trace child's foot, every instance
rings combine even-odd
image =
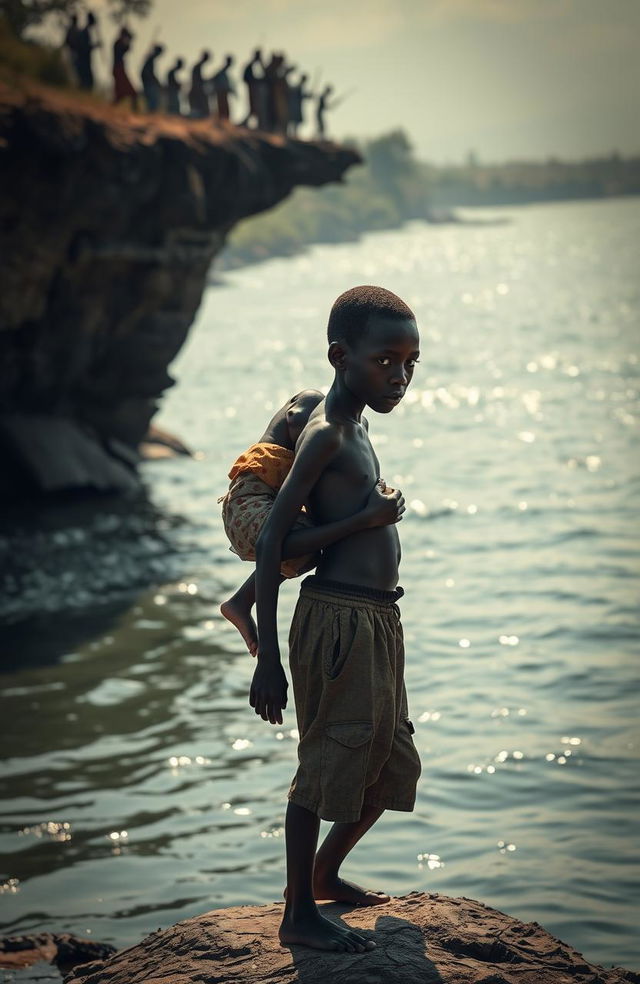
[[[286,912],[279,930],[279,938],[282,944],[301,944],[317,949],[341,952],[363,952],[373,950],[376,946],[375,942],[352,930],[340,927],[324,917],[317,911],[294,919],[291,913]]]
[[[390,896],[379,891],[365,889],[353,883],[337,877],[329,878],[315,877],[314,882],[314,900],[319,901],[335,901],[363,907],[383,904],[390,901]],[[287,898],[287,891],[285,887],[283,898]]]
[[[241,635],[251,655],[255,657],[258,649],[258,642],[257,627],[250,613],[232,598],[225,602],[220,607],[221,614],[237,628]]]

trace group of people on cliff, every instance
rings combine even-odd
[[[127,27],[122,27],[114,41],[112,67],[114,105],[129,99],[135,112],[141,108],[141,95],[147,111],[201,119],[212,117],[222,120],[231,120],[231,99],[239,96],[230,73],[235,59],[227,54],[216,71],[211,72],[212,53],[205,48],[191,69],[188,85],[180,76],[185,68],[185,59],[177,57],[163,80],[158,76],[157,61],[165,52],[164,44],[153,42],[140,69],[141,92],[132,82],[126,66],[126,59],[135,37]],[[333,87],[327,84],[315,93],[309,86],[308,74],[300,73],[295,79],[296,65],[288,64],[284,53],[273,52],[268,60],[259,47],[252,54],[242,70],[242,79],[247,89],[247,112],[236,124],[275,133],[297,136],[299,128],[305,121],[305,103],[315,99],[315,130],[321,140],[326,134],[325,113],[341,101],[333,98]],[[92,60],[94,50],[103,45],[97,36],[97,19],[90,10],[82,27],[76,14],[71,17],[65,37],[65,47],[78,84],[82,89],[91,90],[95,87]]]

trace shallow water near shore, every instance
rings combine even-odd
[[[229,273],[207,291],[189,341],[172,368],[179,384],[167,396],[158,422],[198,449],[198,457],[145,464],[148,495],[123,503],[108,498],[15,509],[0,520],[3,567],[3,751],[0,829],[0,918],[4,932],[65,931],[123,947],[173,922],[219,906],[271,902],[283,892],[283,808],[297,753],[293,707],[281,728],[264,724],[247,705],[253,663],[236,632],[218,615],[218,604],[250,571],[228,551],[216,504],[233,458],[260,435],[272,410],[299,388],[330,384],[323,329],[332,299],[354,283],[378,282],[401,294],[415,310],[422,335],[422,357],[406,400],[390,415],[368,417],[386,482],[403,490],[409,507],[401,527],[408,692],[423,769],[415,813],[388,813],[354,851],[348,871],[355,880],[399,895],[416,889],[475,898],[528,922],[535,920],[595,962],[639,969],[637,855],[631,832],[640,810],[638,692],[639,473],[637,465],[640,199],[496,209],[510,224],[430,227],[420,223]],[[282,650],[298,584],[281,589]]]

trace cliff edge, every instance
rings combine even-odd
[[[267,980],[273,984],[324,984],[331,979],[350,984],[527,984],[640,984],[640,975],[620,968],[605,969],[585,961],[578,952],[549,934],[535,922],[524,923],[474,900],[419,893],[414,893],[375,907],[357,910],[335,903],[322,906],[323,915],[361,930],[376,940],[376,950],[359,954],[323,952],[300,946],[281,947],[276,936],[284,904],[214,910],[154,933],[139,944],[102,961],[78,967],[64,980],[72,984],[147,984],[162,980],[163,984],[258,984]]]
[[[278,204],[298,185],[319,185],[340,180],[349,167],[359,162],[358,154],[334,144],[306,142],[225,125],[161,116],[137,116],[30,84],[17,90],[0,83],[0,438],[0,451],[6,467],[0,470],[0,496],[81,488],[123,491],[137,486],[138,447],[147,433],[161,393],[174,382],[166,370],[184,342],[199,305],[211,264],[235,222]]]

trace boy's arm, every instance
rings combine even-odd
[[[277,607],[282,549],[282,545],[298,514],[320,476],[337,452],[341,442],[339,431],[330,424],[322,424],[304,434],[297,450],[293,465],[276,498],[256,544],[256,598],[259,642],[258,661],[250,690],[250,704],[263,719],[282,724],[282,710],[286,705],[287,682],[281,663],[277,632]]]
[[[283,560],[317,552],[355,533],[376,527],[393,524],[400,521],[405,510],[404,499],[400,491],[385,492],[384,484],[380,479],[371,491],[364,507],[358,512],[350,516],[323,525],[300,529],[290,530],[283,543],[281,556]]]

